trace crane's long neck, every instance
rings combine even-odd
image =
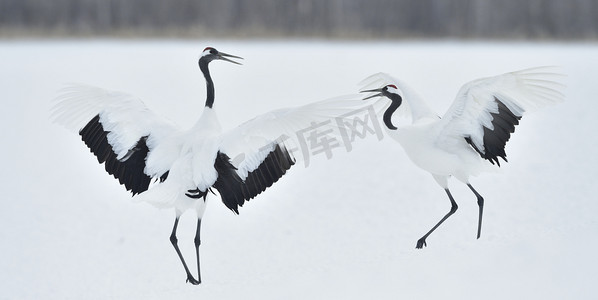
[[[206,83],[207,99],[206,97],[205,107],[212,108],[213,104],[214,104],[215,94],[214,84],[210,74],[209,68],[208,67],[209,61],[208,61],[201,59],[199,61],[199,66],[204,76]]]
[[[390,106],[385,111],[383,116],[383,120],[385,124],[388,128],[392,130],[396,130],[397,128],[392,124],[392,120],[391,119],[393,114],[398,108],[401,104],[402,100],[401,96],[395,94],[390,96],[391,101],[392,101]]]

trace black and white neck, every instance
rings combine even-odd
[[[383,118],[386,127],[391,130],[396,130],[397,128],[392,123],[392,116],[394,113],[400,106],[402,102],[402,98],[399,94],[389,93],[388,94],[390,95],[386,95],[391,101],[390,105],[384,113]]]
[[[213,81],[211,77],[208,65],[211,61],[210,59],[206,58],[206,56],[205,55],[200,58],[198,63],[200,69],[204,76],[206,83],[206,89],[207,95],[205,105],[205,107],[212,108],[214,103],[215,97],[215,90]]]
[[[212,108],[214,103],[215,95],[215,90],[213,80],[212,80],[208,66],[211,61],[216,60],[222,60],[241,65],[239,63],[228,58],[228,57],[242,59],[241,57],[236,56],[220,52],[214,48],[210,47],[204,49],[198,62],[200,69],[204,76],[206,82],[207,92],[207,96],[205,104],[205,107]]]
[[[383,118],[386,127],[391,130],[396,130],[397,128],[392,123],[392,116],[394,113],[400,106],[402,102],[402,98],[397,87],[391,84],[378,89],[366,90],[360,92],[374,92],[378,93],[368,96],[362,100],[365,100],[376,97],[386,97],[391,100],[391,104],[384,113]]]

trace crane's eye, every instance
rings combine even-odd
[[[208,53],[214,55],[217,54],[218,51],[215,49],[211,47],[206,47],[203,52],[205,53],[206,51],[210,52]]]

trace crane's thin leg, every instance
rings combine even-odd
[[[471,184],[467,184],[467,185],[476,196],[477,197],[477,201],[479,208],[479,216],[478,223],[477,238],[479,239],[481,235],[482,218],[483,214],[484,199],[483,198],[473,187]]]
[[[182,263],[184,268],[187,275],[187,282],[189,282],[195,285],[199,284],[200,282],[195,279],[190,272],[185,261],[181,252],[178,246],[178,240],[176,236],[176,232],[178,225],[179,220],[179,216],[177,215],[170,238],[170,240],[176,251]]]
[[[198,283],[201,283],[201,277],[200,264],[199,247],[201,243],[200,238],[200,234],[201,220],[202,219],[198,218],[196,234],[194,241],[196,253],[197,266],[198,274]]]
[[[427,237],[443,223],[449,217],[457,211],[458,207],[457,203],[454,200],[448,188],[445,189],[451,203],[451,208],[449,212],[429,231],[421,238],[417,241],[416,249],[420,249],[424,247],[427,246],[426,241],[425,241]]]

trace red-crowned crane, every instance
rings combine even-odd
[[[477,198],[479,209],[477,232],[477,239],[481,234],[484,199],[470,183],[470,177],[500,165],[499,158],[506,160],[505,146],[524,113],[548,105],[560,102],[565,98],[559,90],[564,86],[558,80],[559,74],[554,73],[549,67],[539,67],[472,81],[462,86],[453,103],[445,114],[440,117],[430,109],[422,98],[403,82],[383,73],[374,74],[363,81],[367,88],[375,86],[383,87],[361,91],[377,93],[364,98],[385,97],[391,100],[384,113],[383,120],[387,131],[391,137],[401,144],[409,158],[419,167],[431,173],[436,182],[444,189],[451,203],[451,209],[442,219],[417,241],[416,248],[423,248],[429,235],[456,211],[458,207],[448,187],[448,179],[452,176],[467,185]],[[409,114],[413,122],[409,125],[395,127],[391,119],[395,112]]]
[[[296,163],[295,156],[287,149],[285,137],[292,142],[296,132],[324,119],[353,110],[351,103],[364,103],[359,100],[352,102],[340,98],[321,101],[294,108],[275,110],[259,116],[223,134],[213,107],[215,98],[214,84],[207,65],[216,59],[240,64],[232,59],[239,57],[220,52],[208,46],[202,53],[198,63],[207,85],[207,96],[204,110],[194,126],[187,130],[182,130],[153,113],[139,99],[121,92],[110,91],[95,87],[78,85],[65,88],[53,110],[54,121],[70,129],[78,131],[82,139],[106,170],[131,192],[136,200],[145,201],[162,208],[174,207],[176,215],[170,239],[187,275],[187,281],[195,285],[201,283],[199,254],[201,221],[205,208],[207,195],[215,188],[226,207],[238,214],[239,207],[269,187],[286,173]],[[194,242],[198,273],[197,279],[192,275],[179,248],[176,233],[181,213],[194,207],[198,218]]]

